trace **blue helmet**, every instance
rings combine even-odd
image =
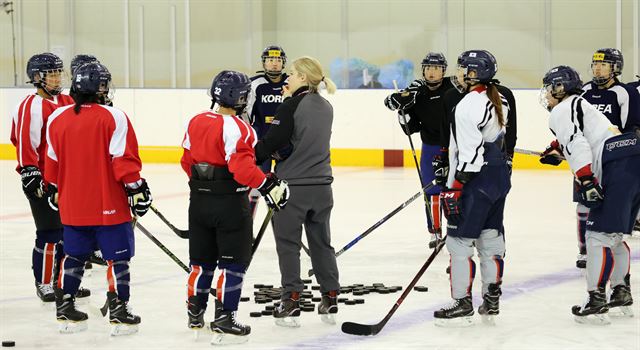
[[[489,51],[483,50],[470,50],[462,53],[457,60],[457,65],[465,69],[464,80],[474,83],[487,83],[491,81],[497,72],[498,69],[496,59]],[[476,71],[476,77],[472,78],[467,77],[470,71]]]
[[[609,63],[611,67],[611,72],[609,76],[605,77],[598,77],[594,76],[592,80],[595,84],[600,85],[604,85],[611,79],[621,74],[623,69],[624,61],[622,53],[620,50],[613,48],[601,48],[594,53],[592,57],[592,70],[594,64],[601,62]]]
[[[251,83],[247,75],[243,73],[234,71],[224,70],[217,75],[214,79],[210,91],[211,97],[221,106],[229,108],[234,108],[238,114],[241,114],[247,103],[247,98],[250,91]]]
[[[561,65],[553,68],[546,73],[543,79],[543,88],[549,88],[550,86],[552,96],[556,98],[561,98],[568,94],[578,94],[582,93],[582,89],[583,83],[577,71],[570,67]]]
[[[111,74],[105,66],[97,62],[93,62],[82,65],[76,69],[72,78],[72,85],[75,91],[80,94],[93,95],[101,93],[105,95],[109,92],[111,79]]]
[[[48,93],[52,95],[58,95],[62,90],[62,84],[57,87],[50,87],[43,84],[46,73],[59,73],[63,72],[63,61],[56,55],[52,53],[41,53],[33,56],[28,60],[26,72],[29,79],[28,83],[34,84],[34,86],[43,88]]]
[[[88,54],[78,54],[71,60],[70,67],[70,71],[72,75],[73,75],[76,69],[82,65],[88,63],[99,63],[99,61],[95,56]]]
[[[440,66],[444,67],[445,71],[448,65],[445,57],[442,53],[436,52],[429,52],[421,62],[422,68],[424,68],[424,66],[431,65]]]

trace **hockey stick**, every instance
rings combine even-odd
[[[164,215],[156,208],[152,205],[150,208],[175,234],[181,238],[186,239],[188,239],[189,235],[189,234],[188,230],[181,230],[176,227],[168,221]]]
[[[541,156],[542,154],[542,152],[534,151],[525,149],[515,148],[514,147],[514,152],[527,155],[532,155]]]
[[[402,118],[403,123],[401,123],[403,130],[408,137],[415,165],[418,175],[421,186],[424,188],[425,185],[422,176],[417,158],[415,148],[412,140],[411,135],[406,117],[403,111],[399,110],[399,113]],[[423,196],[425,204],[425,211],[429,227],[434,227],[434,223],[431,212],[431,204],[425,190],[423,190],[424,196]],[[395,80],[393,80],[394,87],[396,91],[398,91],[398,87]]]
[[[336,258],[338,257],[353,246],[363,238],[368,235],[387,221],[392,217],[402,210],[426,191],[436,185],[433,181],[422,188],[421,191],[415,194],[410,198],[392,211],[351,241],[335,254]],[[308,273],[309,277],[313,275],[314,273],[313,269],[310,269]]]
[[[380,332],[408,295],[438,254],[442,249],[445,243],[445,239],[444,238],[438,242],[434,250],[427,260],[420,269],[416,275],[387,314],[381,321],[373,325],[368,325],[351,322],[344,322],[341,327],[341,329],[344,333],[363,336],[374,335],[378,334]]]
[[[275,211],[271,208],[269,208],[268,212],[260,228],[258,233],[255,238],[252,247],[252,251],[251,255],[252,259],[256,251],[261,240],[272,217]]]

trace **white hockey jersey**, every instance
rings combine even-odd
[[[555,106],[551,112],[549,123],[549,127],[560,143],[562,152],[574,173],[585,166],[591,163],[591,168],[596,177],[602,180],[602,166],[601,162],[603,147],[606,140],[611,137],[620,134],[618,128],[609,121],[605,115],[600,112],[592,105],[583,98],[576,95],[572,95]]]
[[[449,147],[449,158],[450,170],[447,184],[448,188],[454,183],[456,171],[473,172],[479,172],[484,164],[484,142],[495,142],[499,137],[505,133],[506,127],[499,124],[495,108],[487,96],[486,89],[482,87],[471,91],[456,105],[455,117],[451,124],[451,135]],[[504,125],[508,123],[507,117],[509,109],[508,101],[501,95]]]

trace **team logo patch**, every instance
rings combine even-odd
[[[635,139],[630,139],[617,141],[609,143],[606,144],[606,147],[607,151],[611,151],[617,148],[620,148],[629,146],[633,146],[637,144],[637,139],[633,138]]]
[[[592,60],[595,61],[603,61],[605,57],[605,54],[603,53],[594,53]]]
[[[268,57],[279,57],[281,56],[281,52],[278,50],[269,50],[268,53]]]

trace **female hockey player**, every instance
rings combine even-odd
[[[245,74],[233,71],[223,71],[214,78],[210,91],[212,102],[220,107],[215,111],[207,111],[194,116],[189,122],[182,146],[184,150],[181,166],[190,178],[189,239],[190,273],[188,279],[188,327],[198,330],[204,327],[204,317],[215,268],[221,270],[216,288],[217,296],[221,309],[215,311],[215,318],[209,327],[214,334],[212,344],[242,343],[247,341],[251,328],[238,322],[236,317],[245,271],[251,260],[253,225],[247,193],[250,188],[257,188],[264,197],[268,205],[276,210],[284,208],[289,196],[287,184],[271,174],[266,175],[256,166],[254,147],[256,140],[255,131],[239,117],[245,108],[250,87],[250,80]]]
[[[435,176],[432,164],[434,157],[442,157],[441,136],[441,128],[446,118],[446,114],[443,104],[443,96],[445,92],[453,87],[449,78],[444,77],[447,67],[447,60],[442,53],[429,52],[422,61],[422,79],[417,79],[405,90],[391,94],[385,98],[385,104],[391,111],[398,110],[398,118],[404,132],[409,135],[420,131],[422,150],[420,160],[420,166],[421,178],[424,185],[434,180]],[[430,197],[427,219],[428,229],[431,235],[430,248],[434,248],[437,242],[442,236],[439,194],[441,190],[440,186],[436,185],[424,193]]]
[[[474,313],[471,295],[473,280],[475,276],[474,245],[479,253],[482,278],[482,293],[484,301],[477,311],[490,320],[498,314],[503,270],[503,259],[505,250],[503,216],[505,200],[511,186],[507,156],[503,147],[508,103],[498,92],[493,78],[497,71],[497,64],[493,55],[486,50],[470,50],[462,53],[458,58],[458,67],[454,84],[459,84],[467,93],[457,105],[454,119],[451,124],[451,138],[449,148],[450,171],[446,188],[440,195],[444,213],[448,220],[446,245],[450,255],[452,304],[434,313],[437,325],[470,325]]]
[[[278,325],[299,327],[298,317],[300,313],[299,298],[304,286],[300,276],[300,254],[302,227],[304,225],[309,246],[312,263],[322,295],[322,301],[317,310],[323,321],[334,324],[334,314],[338,312],[337,297],[339,288],[338,273],[334,250],[330,243],[330,215],[333,205],[333,198],[331,184],[333,180],[330,162],[330,141],[333,112],[332,106],[319,93],[320,84],[324,83],[329,93],[335,92],[335,84],[323,74],[322,66],[315,58],[303,57],[293,61],[285,91],[285,100],[276,113],[276,117],[265,138],[256,145],[256,153],[259,164],[272,156],[278,160],[275,168],[276,174],[290,185],[292,198],[287,208],[277,213],[273,218],[274,233],[279,262],[283,292],[281,305],[273,312]],[[279,151],[284,148],[291,148],[284,154]]]
[[[59,57],[51,53],[43,53],[32,56],[27,63],[27,75],[37,91],[23,99],[12,113],[11,141],[16,148],[18,163],[16,170],[21,174],[22,188],[29,201],[36,228],[35,245],[32,252],[32,269],[35,277],[36,295],[44,302],[54,302],[55,298],[53,285],[64,253],[62,245],[63,233],[59,215],[47,202],[45,193],[50,188],[42,176],[45,170],[46,127],[49,118],[55,109],[72,104],[74,99],[62,93],[63,77],[63,62]],[[80,287],[76,296],[80,298],[90,296],[89,290]]]
[[[586,271],[588,298],[584,304],[571,307],[577,323],[610,324],[607,314],[610,308],[620,308],[623,314],[630,315],[631,296],[629,268],[630,250],[624,239],[624,234],[630,234],[640,206],[640,136],[636,130],[622,134],[604,115],[580,96],[582,83],[577,72],[569,66],[557,66],[544,75],[540,99],[542,105],[550,111],[549,128],[558,140],[558,151],[567,159],[575,177],[575,183],[580,203],[589,208],[586,226],[586,248],[587,254]],[[610,278],[612,291],[608,301],[605,292],[606,284]]]
[[[130,209],[137,216],[142,216],[147,212],[152,200],[146,181],[140,177],[141,166],[135,133],[126,114],[118,109],[98,104],[104,94],[108,94],[111,76],[106,67],[97,63],[89,63],[78,68],[72,78],[76,98],[75,105],[59,108],[49,117],[47,133],[47,153],[45,173],[46,180],[57,187],[58,193],[50,195],[50,202],[58,204],[64,231],[64,256],[56,291],[56,313],[61,332],[74,332],[86,329],[87,314],[75,309],[75,296],[83,276],[85,263],[93,252],[96,242],[108,264],[107,273],[108,286],[107,299],[112,335],[130,334],[136,332],[141,319],[132,313],[129,304],[129,261],[134,255],[134,240]]]

